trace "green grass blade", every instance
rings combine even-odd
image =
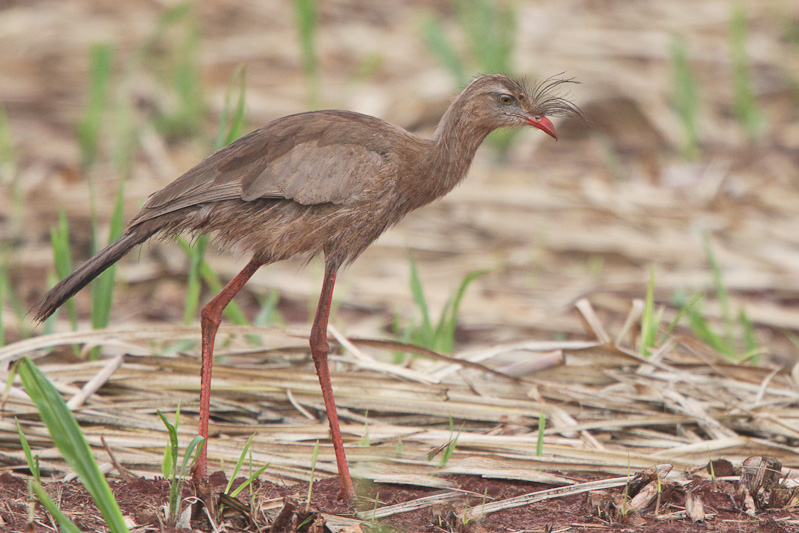
[[[478,69],[482,72],[503,72],[507,73],[511,71],[512,52],[516,35],[517,19],[514,5],[510,2],[496,2],[492,0],[459,0],[454,3],[456,17],[466,37],[470,53],[477,63]]]
[[[93,328],[98,329],[104,328],[109,324],[113,298],[116,267],[115,264],[102,273],[92,284],[92,302],[91,319]],[[110,244],[122,234],[124,222],[124,182],[120,182],[110,223],[108,244]]]
[[[109,45],[102,44],[92,46],[90,53],[90,61],[89,102],[77,126],[77,134],[81,152],[81,158],[84,168],[90,166],[95,162],[99,149],[99,144],[102,121],[109,95],[114,61],[114,49]]]
[[[451,305],[445,306],[441,319],[436,329],[435,337],[436,341],[436,349],[445,353],[452,353],[454,346],[454,337],[460,310],[461,303],[464,296],[471,283],[488,272],[488,270],[479,270],[468,273],[463,279],[451,301]]]
[[[468,81],[464,66],[460,58],[447,39],[445,30],[442,24],[437,20],[429,16],[423,20],[421,29],[424,40],[429,48],[455,80],[459,87],[465,86]]]
[[[683,133],[682,152],[684,159],[693,160],[699,156],[699,110],[700,104],[699,87],[690,65],[685,38],[681,36],[673,36],[671,46],[671,59],[673,75],[673,105],[682,125]]]
[[[762,128],[762,115],[758,108],[753,88],[753,79],[746,49],[748,25],[746,11],[742,5],[735,3],[730,20],[730,46],[735,100],[734,105],[736,116],[751,140],[757,139],[760,135]]]
[[[26,325],[25,317],[27,312],[26,304],[19,298],[9,276],[9,260],[8,256],[4,256],[0,265],[0,283],[4,283],[5,287],[3,291],[5,299],[5,303],[9,306],[16,316],[18,328],[18,332],[22,338],[28,338],[31,334],[30,327]]]
[[[112,532],[124,532],[128,531],[116,501],[105,478],[101,472],[82,433],[74,416],[59,393],[29,358],[24,357],[19,367],[19,374],[27,393],[38,409],[41,418],[47,427],[51,437],[66,461],[77,474],[97,505]]]
[[[253,481],[257,479],[271,464],[267,463],[260,468],[255,472],[246,480],[234,490],[230,494],[231,497],[236,497],[242,490],[251,485]]]
[[[689,312],[689,324],[692,331],[697,337],[719,353],[728,357],[734,356],[734,350],[732,346],[728,344],[724,338],[713,331],[710,325],[702,313],[701,306],[697,304]]]
[[[303,71],[305,75],[309,106],[313,109],[317,109],[320,102],[320,88],[321,84],[316,46],[316,37],[318,22],[317,4],[315,0],[294,0],[295,12],[300,44]]]
[[[312,454],[311,471],[310,481],[307,496],[306,503],[306,507],[310,506],[311,499],[315,476],[315,472],[319,449],[319,441],[317,440],[314,447]]]
[[[169,107],[170,111],[156,116],[155,125],[159,131],[170,137],[193,136],[199,129],[204,116],[205,108],[201,70],[198,59],[200,54],[201,33],[195,12],[197,6],[192,2],[178,2],[163,12],[140,52],[142,62],[151,68],[164,84],[172,89],[175,103]]]
[[[544,433],[546,425],[546,419],[542,410],[539,415],[539,419],[537,436],[536,453],[537,458],[543,456],[543,445]]]
[[[277,308],[280,296],[277,290],[272,290],[264,297],[259,297],[260,308],[252,321],[254,325],[261,326],[265,326],[269,324],[282,323],[285,321]]]
[[[662,344],[671,334],[678,324],[681,319],[703,298],[701,293],[693,296],[689,302],[682,306],[675,317],[658,340],[658,344]]]
[[[182,479],[189,471],[189,470],[194,464],[199,456],[199,452],[204,444],[205,439],[199,435],[195,435],[189,443],[186,449],[181,466],[180,473]]]
[[[174,468],[176,463],[173,453],[171,443],[164,447],[164,452],[162,462],[162,474],[165,479],[170,479]]]
[[[243,134],[246,97],[246,69],[244,65],[239,65],[234,72],[233,76],[226,92],[225,101],[225,105],[220,116],[215,147],[217,150],[229,144],[238,138]],[[237,83],[239,88],[238,97],[232,119],[228,123],[228,119],[230,112],[230,105],[232,93]]]
[[[412,256],[409,255],[410,269],[410,286],[413,299],[422,316],[422,322],[413,336],[415,343],[424,346],[431,346],[433,338],[433,332],[429,310],[416,264]]]
[[[759,347],[754,328],[745,310],[741,309],[739,313],[739,320],[743,333],[744,346],[747,353],[756,353],[759,351]],[[757,363],[759,361],[755,358],[753,362]]]
[[[20,424],[17,418],[15,417],[16,426],[20,440],[26,459],[26,461],[33,477],[37,482],[41,482],[39,465],[38,463],[38,459],[34,459],[30,446],[23,432]]]
[[[5,332],[3,318],[3,313],[2,311],[5,307],[6,300],[5,295],[8,284],[7,274],[4,265],[0,264],[0,346],[5,346]]]
[[[69,229],[65,211],[62,209],[59,215],[58,225],[54,228],[51,228],[51,245],[54,256],[54,262],[57,274],[59,278],[63,279],[72,271],[71,254],[69,240]],[[66,303],[67,311],[72,330],[77,330],[78,321],[76,307],[73,299],[71,297]]]
[[[461,426],[454,438],[445,448],[439,463],[439,467],[442,468],[447,465],[456,448],[459,438],[462,432],[465,425],[465,421]],[[452,420],[450,417],[450,423],[452,426]]]
[[[0,102],[0,184],[11,184],[16,185],[16,181],[17,168],[15,152],[15,144],[10,123],[4,106]]]
[[[208,241],[208,237],[201,236],[196,239],[193,245],[187,240],[181,237],[177,239],[178,243],[187,255],[189,262],[188,277],[183,321],[184,325],[189,325],[193,321],[196,314],[199,303],[201,291],[201,279],[200,270],[201,266],[204,262],[204,256]]]
[[[657,333],[657,329],[658,325],[654,311],[654,297],[655,269],[654,265],[651,266],[644,309],[641,320],[641,355],[648,356],[651,354],[649,349],[654,346]]]
[[[716,256],[709,236],[705,233],[703,241],[707,258],[711,271],[714,286],[721,309],[724,328],[724,334],[725,342],[730,348],[734,345],[733,334],[733,320],[728,291],[724,283],[721,268]]]
[[[59,526],[61,532],[72,533],[81,533],[81,531],[58,507],[49,496],[42,485],[36,481],[31,481],[30,486],[33,492],[45,508],[55,519]],[[120,530],[110,529],[115,533]]]
[[[228,494],[233,482],[236,478],[240,469],[243,464],[248,452],[255,434],[252,434],[245,445],[236,464],[225,489],[224,493]]]

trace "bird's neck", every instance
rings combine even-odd
[[[458,184],[466,175],[476,151],[491,130],[475,119],[474,115],[468,107],[467,100],[461,95],[449,108],[441,119],[433,137],[433,158],[439,171],[438,180],[444,194]]]

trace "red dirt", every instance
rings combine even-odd
[[[481,505],[485,493],[487,501],[507,498],[553,487],[540,484],[516,481],[488,480],[475,476],[454,476],[449,479],[465,492],[463,496],[446,504],[395,515],[375,522],[365,521],[360,531],[435,532],[479,533],[487,531],[510,532],[602,531],[606,530],[672,533],[703,531],[763,532],[770,533],[799,531],[796,522],[799,512],[783,510],[761,512],[754,519],[742,511],[742,497],[734,483],[723,481],[713,482],[697,477],[686,487],[665,483],[657,513],[654,502],[641,513],[631,512],[623,514],[605,508],[599,517],[590,503],[597,496],[575,495],[496,512],[465,523],[458,514],[469,506]],[[139,530],[163,530],[163,510],[169,490],[168,482],[162,479],[140,479],[110,483],[124,515],[131,518]],[[268,531],[283,503],[270,509],[263,503],[274,498],[293,497],[300,512],[291,517],[295,524],[302,520],[307,485],[282,486],[270,483],[258,483],[252,500],[257,508],[251,520],[231,509],[216,521],[228,531]],[[4,472],[0,477],[0,531],[52,531],[52,523],[38,503],[35,512],[36,519],[30,530],[27,523],[28,509],[27,480]],[[105,531],[103,519],[79,481],[45,483],[46,488],[68,516],[84,531]],[[358,488],[362,496],[358,506],[363,510],[374,509],[374,496],[380,497],[377,508],[435,494],[437,490],[409,486],[361,484]],[[316,482],[313,489],[311,512],[354,518],[356,510],[337,500],[338,486],[335,477]],[[702,499],[707,517],[704,522],[694,523],[683,514],[687,488]],[[195,506],[191,529],[210,532],[211,527],[204,512]],[[227,483],[221,472],[210,477],[211,494],[218,495]],[[287,525],[280,531],[330,531],[321,527],[304,526],[297,528]],[[188,481],[183,487],[183,496],[190,499],[195,495],[194,488]],[[598,496],[619,498],[625,489],[619,488]],[[250,498],[245,489],[238,499],[247,504]],[[324,520],[315,515],[318,525]]]

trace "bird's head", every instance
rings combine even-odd
[[[557,133],[554,125],[549,117],[560,116],[576,116],[584,119],[582,111],[564,96],[557,95],[560,84],[577,83],[570,79],[550,78],[532,87],[509,76],[498,74],[479,76],[464,91],[463,96],[467,97],[471,108],[467,111],[477,120],[489,129],[504,127],[532,126],[541,130],[557,140]]]

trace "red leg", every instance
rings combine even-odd
[[[230,281],[217,296],[210,301],[201,311],[202,353],[201,362],[201,378],[199,424],[198,433],[206,439],[195,465],[193,473],[194,482],[201,482],[206,476],[206,465],[209,415],[210,409],[211,379],[215,336],[221,321],[221,316],[224,309],[264,262],[252,259],[239,274]]]
[[[326,264],[324,280],[316,314],[311,331],[310,340],[311,351],[319,380],[326,409],[338,468],[341,488],[338,496],[350,502],[355,501],[356,497],[346,458],[333,394],[327,358],[329,353],[329,345],[327,339],[327,328],[332,296],[338,265]]]

